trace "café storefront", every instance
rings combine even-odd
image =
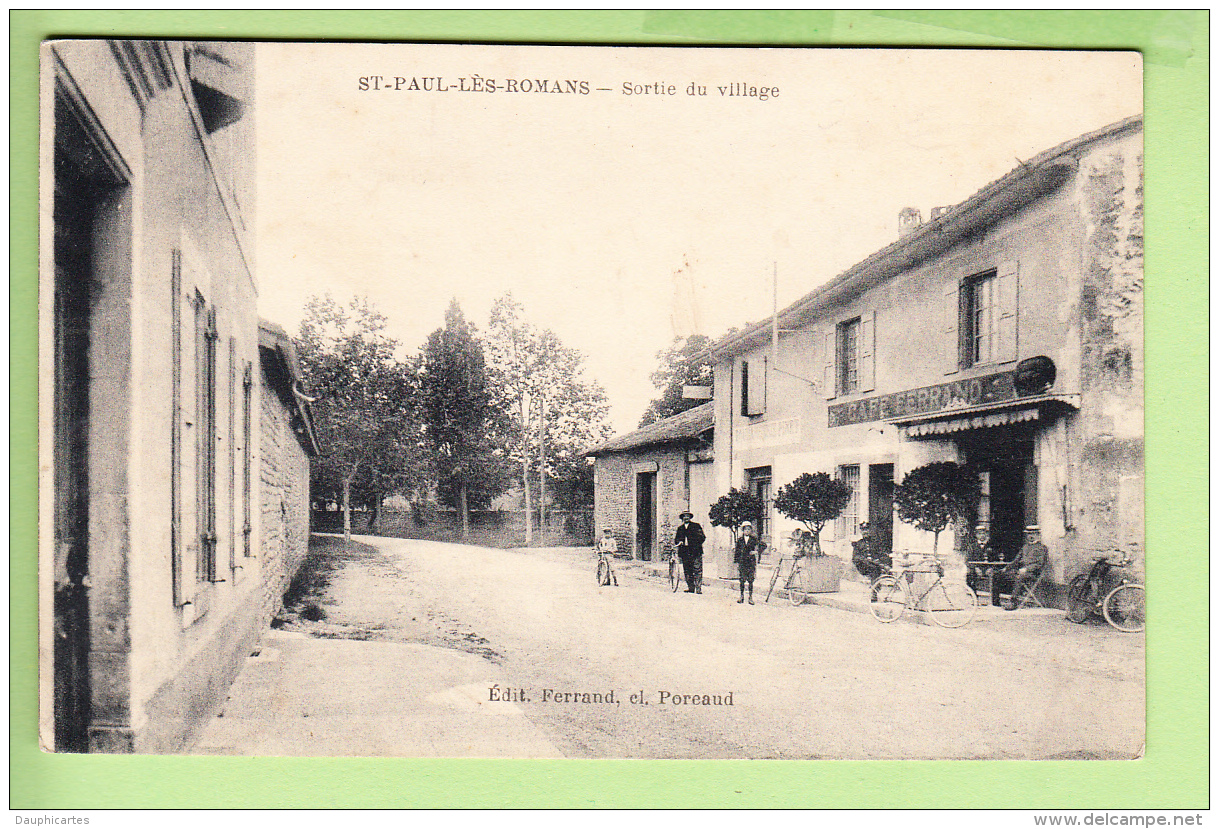
[[[939,443],[944,455],[956,460],[977,476],[981,497],[969,524],[988,528],[993,547],[1007,559],[1014,557],[1022,542],[1023,527],[1041,523],[1052,508],[1057,481],[1065,480],[1064,458],[1056,445],[1078,403],[1078,395],[1052,393],[1054,365],[1046,358],[1034,358],[1011,370],[910,390],[860,399],[828,407],[829,428],[872,423],[896,427],[900,442]],[[872,527],[874,539],[892,538],[891,527]],[[869,514],[886,514],[884,505]],[[907,473],[913,464],[899,464]],[[888,511],[892,513],[890,485]],[[1043,469],[1048,462],[1056,468]]]

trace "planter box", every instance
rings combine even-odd
[[[817,556],[804,559],[804,564],[807,571],[810,593],[831,593],[839,591],[843,562],[839,557],[828,555]]]

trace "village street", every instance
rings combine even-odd
[[[1112,758],[1137,757],[1144,737],[1143,635],[1121,634],[1103,625],[1075,626],[1058,614],[1012,614],[951,631],[911,622],[881,625],[868,614],[817,606],[793,607],[781,599],[742,605],[720,584],[708,585],[703,595],[676,594],[637,567],[619,567],[620,587],[597,587],[593,573],[595,558],[588,549],[506,550],[362,536],[348,548],[339,537],[316,537],[305,591],[264,639],[265,652],[248,660],[221,717],[215,717],[194,750],[207,753],[692,758]],[[614,702],[563,701],[562,694],[609,694]],[[699,704],[675,705],[661,693],[697,695]]]

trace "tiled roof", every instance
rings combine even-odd
[[[991,225],[1020,205],[1053,189],[1075,171],[1079,155],[1098,142],[1143,128],[1143,117],[1136,115],[1073,139],[1041,153],[980,190],[942,215],[925,222],[914,231],[876,252],[777,313],[779,327],[798,328],[817,319],[823,305],[839,301],[847,294],[858,292],[942,252],[983,227]],[[700,355],[717,361],[755,347],[771,338],[772,320],[767,318],[744,329],[727,335],[712,344]]]
[[[713,402],[708,402],[671,417],[662,420],[621,436],[617,436],[585,452],[588,457],[627,451],[644,447],[688,440],[696,437],[714,426]]]

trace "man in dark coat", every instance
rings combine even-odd
[[[681,513],[679,517],[682,522],[676,532],[675,542],[687,582],[687,592],[702,594],[702,562],[705,534],[700,524],[692,521],[693,514],[687,511]]]

